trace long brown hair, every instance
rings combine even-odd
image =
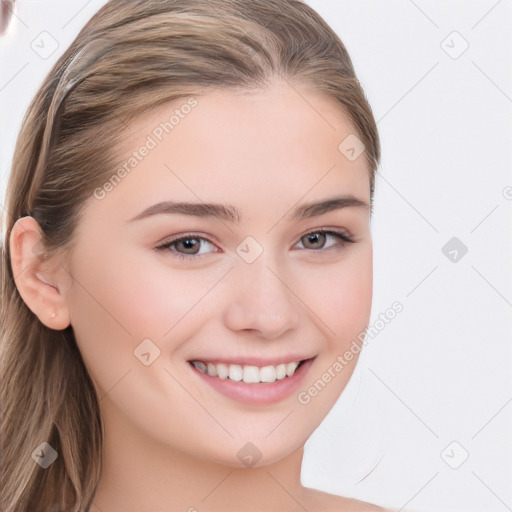
[[[43,325],[25,304],[16,287],[10,261],[9,238],[14,222],[27,210],[40,223],[43,239],[41,258],[69,248],[85,202],[119,163],[115,148],[119,146],[127,122],[157,106],[180,98],[203,95],[211,88],[257,89],[267,87],[275,77],[319,91],[336,100],[353,124],[354,130],[365,146],[371,193],[373,198],[374,178],[381,153],[375,121],[344,45],[322,18],[301,0],[111,0],[86,25],[51,70],[28,108],[18,137],[7,190],[1,273],[0,363],[1,389],[1,509],[5,512],[81,512],[89,510],[100,478],[103,431],[97,396],[76,343],[72,326],[58,332]],[[45,470],[34,462],[31,454],[44,441],[59,453],[57,459]]]

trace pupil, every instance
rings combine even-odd
[[[307,242],[306,246],[309,244],[315,245],[316,244],[320,244],[318,245],[323,246],[325,242],[325,238],[326,238],[325,234],[317,233],[315,234],[311,234],[306,237],[308,241]]]
[[[197,252],[194,250],[198,247],[197,239],[185,239],[180,242],[186,251],[191,252],[189,253],[193,253]]]

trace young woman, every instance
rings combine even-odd
[[[300,473],[304,443],[331,409],[351,377],[370,314],[372,295],[372,248],[370,220],[375,174],[381,152],[375,122],[343,43],[313,9],[298,0],[139,0],[109,2],[93,17],[50,72],[28,110],[18,140],[8,187],[1,296],[2,510],[6,512],[249,511],[371,511],[383,508],[302,487]]]

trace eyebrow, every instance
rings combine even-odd
[[[227,221],[233,223],[239,223],[241,216],[239,211],[233,206],[220,204],[164,201],[151,206],[147,208],[128,221],[130,222],[146,218],[160,214],[180,214],[205,218],[209,217]],[[369,210],[370,204],[351,195],[344,195],[330,198],[317,202],[313,202],[304,204],[295,209],[291,215],[291,219],[296,220],[301,220],[315,217],[336,210],[351,207],[361,208]]]

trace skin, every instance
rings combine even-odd
[[[297,206],[347,194],[369,203],[368,169],[363,156],[351,162],[337,149],[341,141],[354,131],[340,107],[326,96],[276,80],[268,90],[248,93],[215,90],[197,98],[198,106],[103,199],[89,198],[70,252],[41,264],[32,251],[40,236],[36,221],[29,217],[19,220],[12,231],[10,248],[16,284],[25,302],[46,326],[61,330],[71,323],[83,358],[97,388],[105,431],[103,472],[91,512],[164,511],[359,510],[384,510],[375,506],[302,487],[300,477],[304,443],[321,422],[344,389],[354,369],[357,355],[307,405],[298,402],[297,393],[305,390],[324,374],[369,323],[372,297],[372,246],[369,208],[350,206],[298,221],[289,216]],[[189,359],[255,356],[286,359],[290,354],[316,358],[299,390],[276,404],[251,406],[226,397],[204,383],[190,367]],[[239,223],[180,214],[162,214],[130,222],[133,217],[155,203],[168,200],[230,204],[240,211]],[[167,119],[183,100],[154,110],[127,129],[124,148],[119,148],[120,162],[141,146],[159,123]],[[200,256],[178,259],[182,245],[158,251],[154,248],[174,236],[192,232],[212,242],[201,242]],[[148,367],[133,356],[137,345],[149,337],[161,353]],[[264,250],[253,263],[246,263],[235,250],[250,235]],[[341,243],[331,235],[310,246],[305,235],[325,227],[350,235],[354,243]],[[249,441],[262,453],[255,466],[245,467],[236,454]]]

